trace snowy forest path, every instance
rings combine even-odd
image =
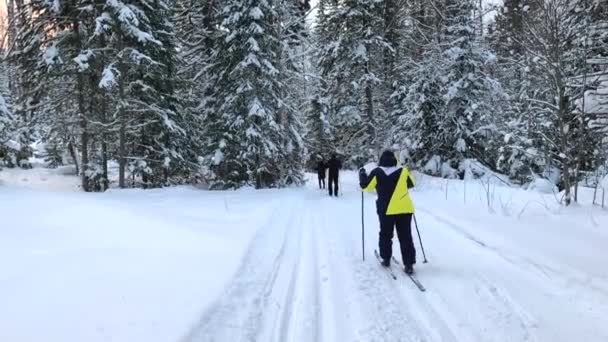
[[[395,292],[395,283],[377,281],[380,270],[375,263],[361,263],[360,250],[352,248],[352,244],[358,244],[356,229],[357,216],[349,215],[348,211],[352,208],[352,199],[332,199],[309,187],[305,192],[300,192],[289,201],[282,202],[269,221],[257,234],[252,242],[241,266],[222,297],[204,313],[183,341],[390,341],[426,341],[413,318],[409,315],[407,307],[393,304],[391,297],[385,294]]]
[[[306,189],[297,189],[280,204],[252,241],[241,266],[222,297],[209,308],[183,342],[208,341],[518,341],[559,341],[608,339],[602,332],[601,325],[608,312],[607,300],[593,301],[603,295],[602,290],[580,293],[581,284],[558,276],[556,266],[528,255],[494,247],[449,217],[449,213],[434,212],[432,203],[422,197],[417,201],[419,221],[430,264],[417,263],[417,275],[428,290],[423,294],[403,275],[396,282],[384,276],[372,253],[377,244],[378,225],[373,195],[365,196],[366,262],[361,260],[361,196],[356,184],[346,183],[341,198],[332,198],[310,181]],[[400,259],[396,240],[393,245],[395,256]]]

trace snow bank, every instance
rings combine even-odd
[[[541,193],[550,194],[558,193],[558,189],[556,185],[552,182],[546,179],[542,178],[536,178],[528,185],[527,190],[532,191],[536,191]]]
[[[438,156],[433,156],[425,165],[423,168],[424,171],[429,174],[435,176],[440,174],[441,166],[441,158]]]

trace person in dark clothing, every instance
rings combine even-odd
[[[380,224],[379,243],[379,248],[383,266],[389,267],[392,255],[392,241],[394,230],[396,229],[400,245],[402,260],[407,273],[413,273],[413,266],[416,261],[416,254],[411,231],[411,222],[414,211],[414,206],[408,190],[415,186],[415,181],[407,168],[398,167],[396,157],[392,151],[384,151],[381,156],[379,164],[368,176],[365,169],[361,168],[359,172],[360,186],[365,191],[371,191],[376,190],[378,196],[376,204]]]
[[[319,159],[317,166],[317,170],[319,186],[320,189],[325,189],[326,168],[326,166],[323,160]]]
[[[342,167],[342,164],[340,160],[338,160],[336,155],[333,153],[331,159],[327,162],[328,174],[328,187],[330,196],[338,196],[339,186],[338,187],[339,175],[339,171]]]

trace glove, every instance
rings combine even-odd
[[[362,189],[365,188],[365,184],[367,184],[367,179],[368,177],[365,168],[360,168],[359,171],[359,182],[360,186]]]

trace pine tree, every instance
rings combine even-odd
[[[145,186],[157,186],[170,183],[181,183],[190,176],[196,157],[192,152],[196,145],[191,144],[188,138],[193,131],[190,125],[192,120],[189,112],[184,111],[176,92],[179,81],[177,74],[178,59],[175,53],[176,41],[174,34],[174,27],[171,20],[174,16],[167,2],[156,0],[152,4],[144,5],[144,11],[149,20],[150,31],[160,44],[145,44],[141,47],[141,51],[152,60],[151,65],[146,65],[141,75],[142,85],[136,95],[146,115],[141,121],[150,123],[140,130],[141,148],[136,152],[149,167],[152,172],[142,174],[142,181]]]
[[[1,171],[1,166],[5,165],[12,166],[12,155],[9,149],[8,143],[10,138],[10,130],[12,118],[10,114],[3,96],[0,94],[0,169]]]
[[[48,134],[54,134],[60,130],[62,138],[67,136],[75,158],[74,136],[80,135],[80,171],[82,178],[82,187],[87,192],[90,188],[88,161],[89,135],[87,122],[90,118],[90,110],[87,104],[87,88],[85,83],[88,72],[87,61],[91,54],[86,45],[94,26],[95,8],[90,1],[49,2],[43,1],[20,2],[16,1],[14,29],[9,29],[15,34],[8,58],[16,67],[16,77],[18,85],[15,91],[15,117],[18,118],[17,128],[20,132],[21,146],[27,146],[35,139],[49,140]],[[68,120],[57,120],[56,115],[63,115]],[[68,127],[62,127],[56,124],[68,122]],[[74,129],[78,124],[78,131]]]
[[[593,84],[592,88],[587,97],[589,101],[585,104],[594,115],[594,119],[591,125],[593,129],[599,132],[605,142],[608,142],[608,81],[605,80],[608,75],[608,3],[600,1],[592,2],[591,9],[592,22],[589,31],[591,43],[589,47],[588,56],[588,63],[591,68],[589,77]],[[608,143],[604,143],[599,153],[604,159],[608,158]]]
[[[310,7],[309,0],[285,0],[281,2],[278,21],[278,39],[282,45],[278,60],[279,70],[283,86],[280,121],[283,147],[280,151],[289,162],[282,166],[282,179],[279,185],[294,184],[302,184],[304,180],[302,170],[304,165],[306,149],[303,136],[305,116],[301,114],[306,112],[310,104],[308,100],[312,81],[306,76],[311,64],[310,57],[311,43],[309,39],[309,31],[306,21],[306,16]]]
[[[527,17],[524,23],[524,31],[523,44],[526,55],[525,63],[531,74],[536,76],[537,82],[534,86],[538,89],[529,99],[532,104],[531,110],[542,125],[538,134],[540,142],[544,149],[547,168],[554,168],[560,171],[560,188],[565,190],[564,203],[568,206],[572,200],[571,190],[574,185],[580,157],[589,149],[594,150],[594,146],[586,139],[589,116],[583,115],[578,104],[583,97],[586,90],[580,83],[587,69],[585,49],[590,16],[584,1],[551,0],[543,1],[538,0],[538,11],[534,17]]]
[[[106,91],[108,99],[114,96],[118,114],[118,136],[119,186],[125,188],[127,169],[133,181],[137,179],[145,186],[157,186],[181,179],[189,174],[189,168],[196,158],[190,154],[190,146],[185,139],[187,132],[183,127],[189,119],[187,113],[182,113],[179,101],[175,96],[176,80],[175,38],[173,34],[173,26],[170,20],[173,16],[169,7],[164,1],[157,0],[152,2],[142,1],[128,4],[118,1],[109,1],[104,4],[103,11],[97,20],[97,39],[106,42],[111,52],[107,53],[99,86]],[[169,180],[169,176],[180,176],[176,179]]]
[[[445,20],[433,36],[433,43],[422,55],[422,62],[410,71],[411,84],[396,95],[403,98],[402,108],[398,113],[399,124],[395,128],[395,137],[399,140],[407,142],[408,153],[421,162],[425,162],[436,156],[448,161],[451,167],[457,167],[465,158],[474,158],[491,167],[494,161],[488,156],[493,148],[493,143],[497,138],[494,110],[498,109],[497,101],[501,96],[500,84],[485,71],[495,62],[494,55],[489,52],[477,36],[472,15],[475,4],[471,1],[447,1],[443,16]]]
[[[404,74],[405,78],[409,81],[398,88],[393,97],[399,99],[397,107],[394,112],[395,124],[393,128],[394,142],[400,142],[400,148],[407,157],[420,163],[428,160],[434,156],[441,154],[443,141],[435,138],[440,129],[445,101],[443,97],[444,86],[443,71],[439,66],[443,66],[441,51],[438,47],[433,47],[421,54],[421,60]]]
[[[194,2],[187,0],[177,0],[175,15],[177,48],[179,52],[178,57],[178,77],[180,81],[180,99],[183,107],[181,113],[188,117],[188,123],[184,128],[187,132],[188,145],[190,146],[190,157],[197,159],[192,165],[196,165],[197,169],[194,173],[195,177],[205,176],[207,165],[199,165],[200,159],[204,144],[206,128],[202,122],[206,110],[210,110],[215,104],[214,99],[215,86],[210,68],[215,58],[222,58],[215,52],[222,35],[222,31],[218,29],[222,21],[221,13],[222,1],[204,0]]]
[[[436,11],[443,6],[436,1],[412,0],[392,11],[385,11],[392,14],[393,18],[386,20],[393,26],[397,25],[398,38],[387,39],[395,48],[394,56],[395,68],[386,69],[388,73],[394,77],[391,82],[392,90],[388,97],[390,106],[388,116],[386,131],[390,134],[387,144],[399,150],[404,161],[420,160],[425,157],[418,152],[425,150],[429,151],[433,150],[431,137],[419,134],[434,128],[425,128],[424,124],[433,124],[428,120],[440,106],[441,98],[439,92],[439,71],[433,66],[440,65],[437,35],[438,20],[442,15]],[[395,33],[387,36],[394,37]]]
[[[349,0],[337,5],[324,4],[327,13],[321,31],[319,62],[323,84],[324,97],[329,107],[329,120],[334,129],[335,146],[348,156],[353,163],[358,164],[368,159],[375,157],[384,144],[381,132],[386,115],[379,104],[386,101],[377,90],[382,84],[384,52],[388,45],[384,33],[384,3],[372,0],[356,1]],[[330,31],[339,35],[332,41],[322,36]]]
[[[318,76],[311,85],[313,93],[310,99],[310,104],[306,112],[306,139],[309,156],[309,167],[315,167],[318,159],[325,159],[329,157],[330,152],[334,149],[331,124],[329,118],[330,101],[327,90],[329,74],[328,68],[323,68],[323,63],[319,63],[311,68],[312,73]],[[314,37],[312,43],[315,49],[314,60],[320,60],[326,53],[323,48],[333,41],[337,40],[339,33],[330,26],[334,23],[328,20],[331,12],[335,9],[328,0],[320,0],[318,4],[318,10],[317,19],[314,31]]]
[[[2,165],[13,166],[14,153],[9,146],[9,142],[12,138],[12,126],[13,118],[10,112],[10,107],[9,102],[5,99],[10,99],[10,95],[8,67],[6,61],[2,60],[0,63],[0,170]]]
[[[487,165],[492,165],[492,161],[487,159],[487,153],[491,143],[496,134],[496,126],[493,117],[493,112],[500,109],[494,100],[499,99],[501,92],[500,85],[485,72],[490,64],[495,63],[495,56],[489,52],[475,35],[474,23],[471,16],[475,8],[473,1],[448,1],[446,8],[446,27],[442,41],[446,43],[443,54],[446,70],[447,86],[443,95],[445,103],[444,111],[447,115],[444,119],[441,132],[450,132],[441,138],[446,144],[445,148],[451,145],[452,151],[446,151],[447,158],[475,158]]]
[[[13,66],[15,71],[13,76],[16,80],[13,95],[13,108],[14,118],[13,123],[14,137],[19,146],[19,150],[16,157],[16,164],[22,167],[29,167],[27,159],[33,155],[30,146],[36,135],[36,124],[42,111],[40,107],[41,98],[43,93],[42,88],[46,81],[47,72],[44,68],[43,47],[46,43],[53,48],[51,43],[52,37],[44,28],[54,26],[53,19],[55,12],[49,10],[49,6],[41,1],[34,1],[27,3],[20,1],[12,1],[9,5],[8,12],[13,19],[9,24],[9,33],[8,62]]]
[[[310,0],[282,0],[279,2],[280,6],[282,27],[285,32],[281,41],[291,42],[293,44],[299,45],[302,41],[308,37],[308,30],[306,22],[306,17],[311,8]]]
[[[215,102],[207,102],[213,105],[206,108],[203,124],[205,128],[204,163],[209,166],[206,176],[212,188],[233,188],[252,183],[257,188],[280,186],[284,183],[286,174],[276,161],[282,159],[295,142],[290,132],[284,129],[291,126],[288,109],[282,105],[282,92],[281,73],[279,69],[280,54],[282,47],[278,39],[278,29],[276,25],[278,14],[275,7],[268,0],[248,0],[244,1],[230,0],[224,9],[222,26],[226,28],[225,36],[219,42],[216,56],[230,56],[230,58],[217,58],[212,70]]]
[[[497,169],[507,174],[513,179],[521,183],[531,181],[535,174],[542,173],[545,161],[541,156],[542,146],[535,137],[540,125],[540,121],[534,120],[534,114],[531,108],[531,103],[528,99],[529,95],[536,90],[534,85],[537,81],[525,66],[526,52],[523,45],[524,29],[524,20],[530,20],[538,10],[538,2],[529,0],[507,0],[500,9],[494,24],[494,30],[490,36],[491,45],[497,53],[498,67],[496,73],[504,90],[507,94],[508,100],[503,107],[504,112],[499,123],[499,127],[504,143],[499,149]]]

